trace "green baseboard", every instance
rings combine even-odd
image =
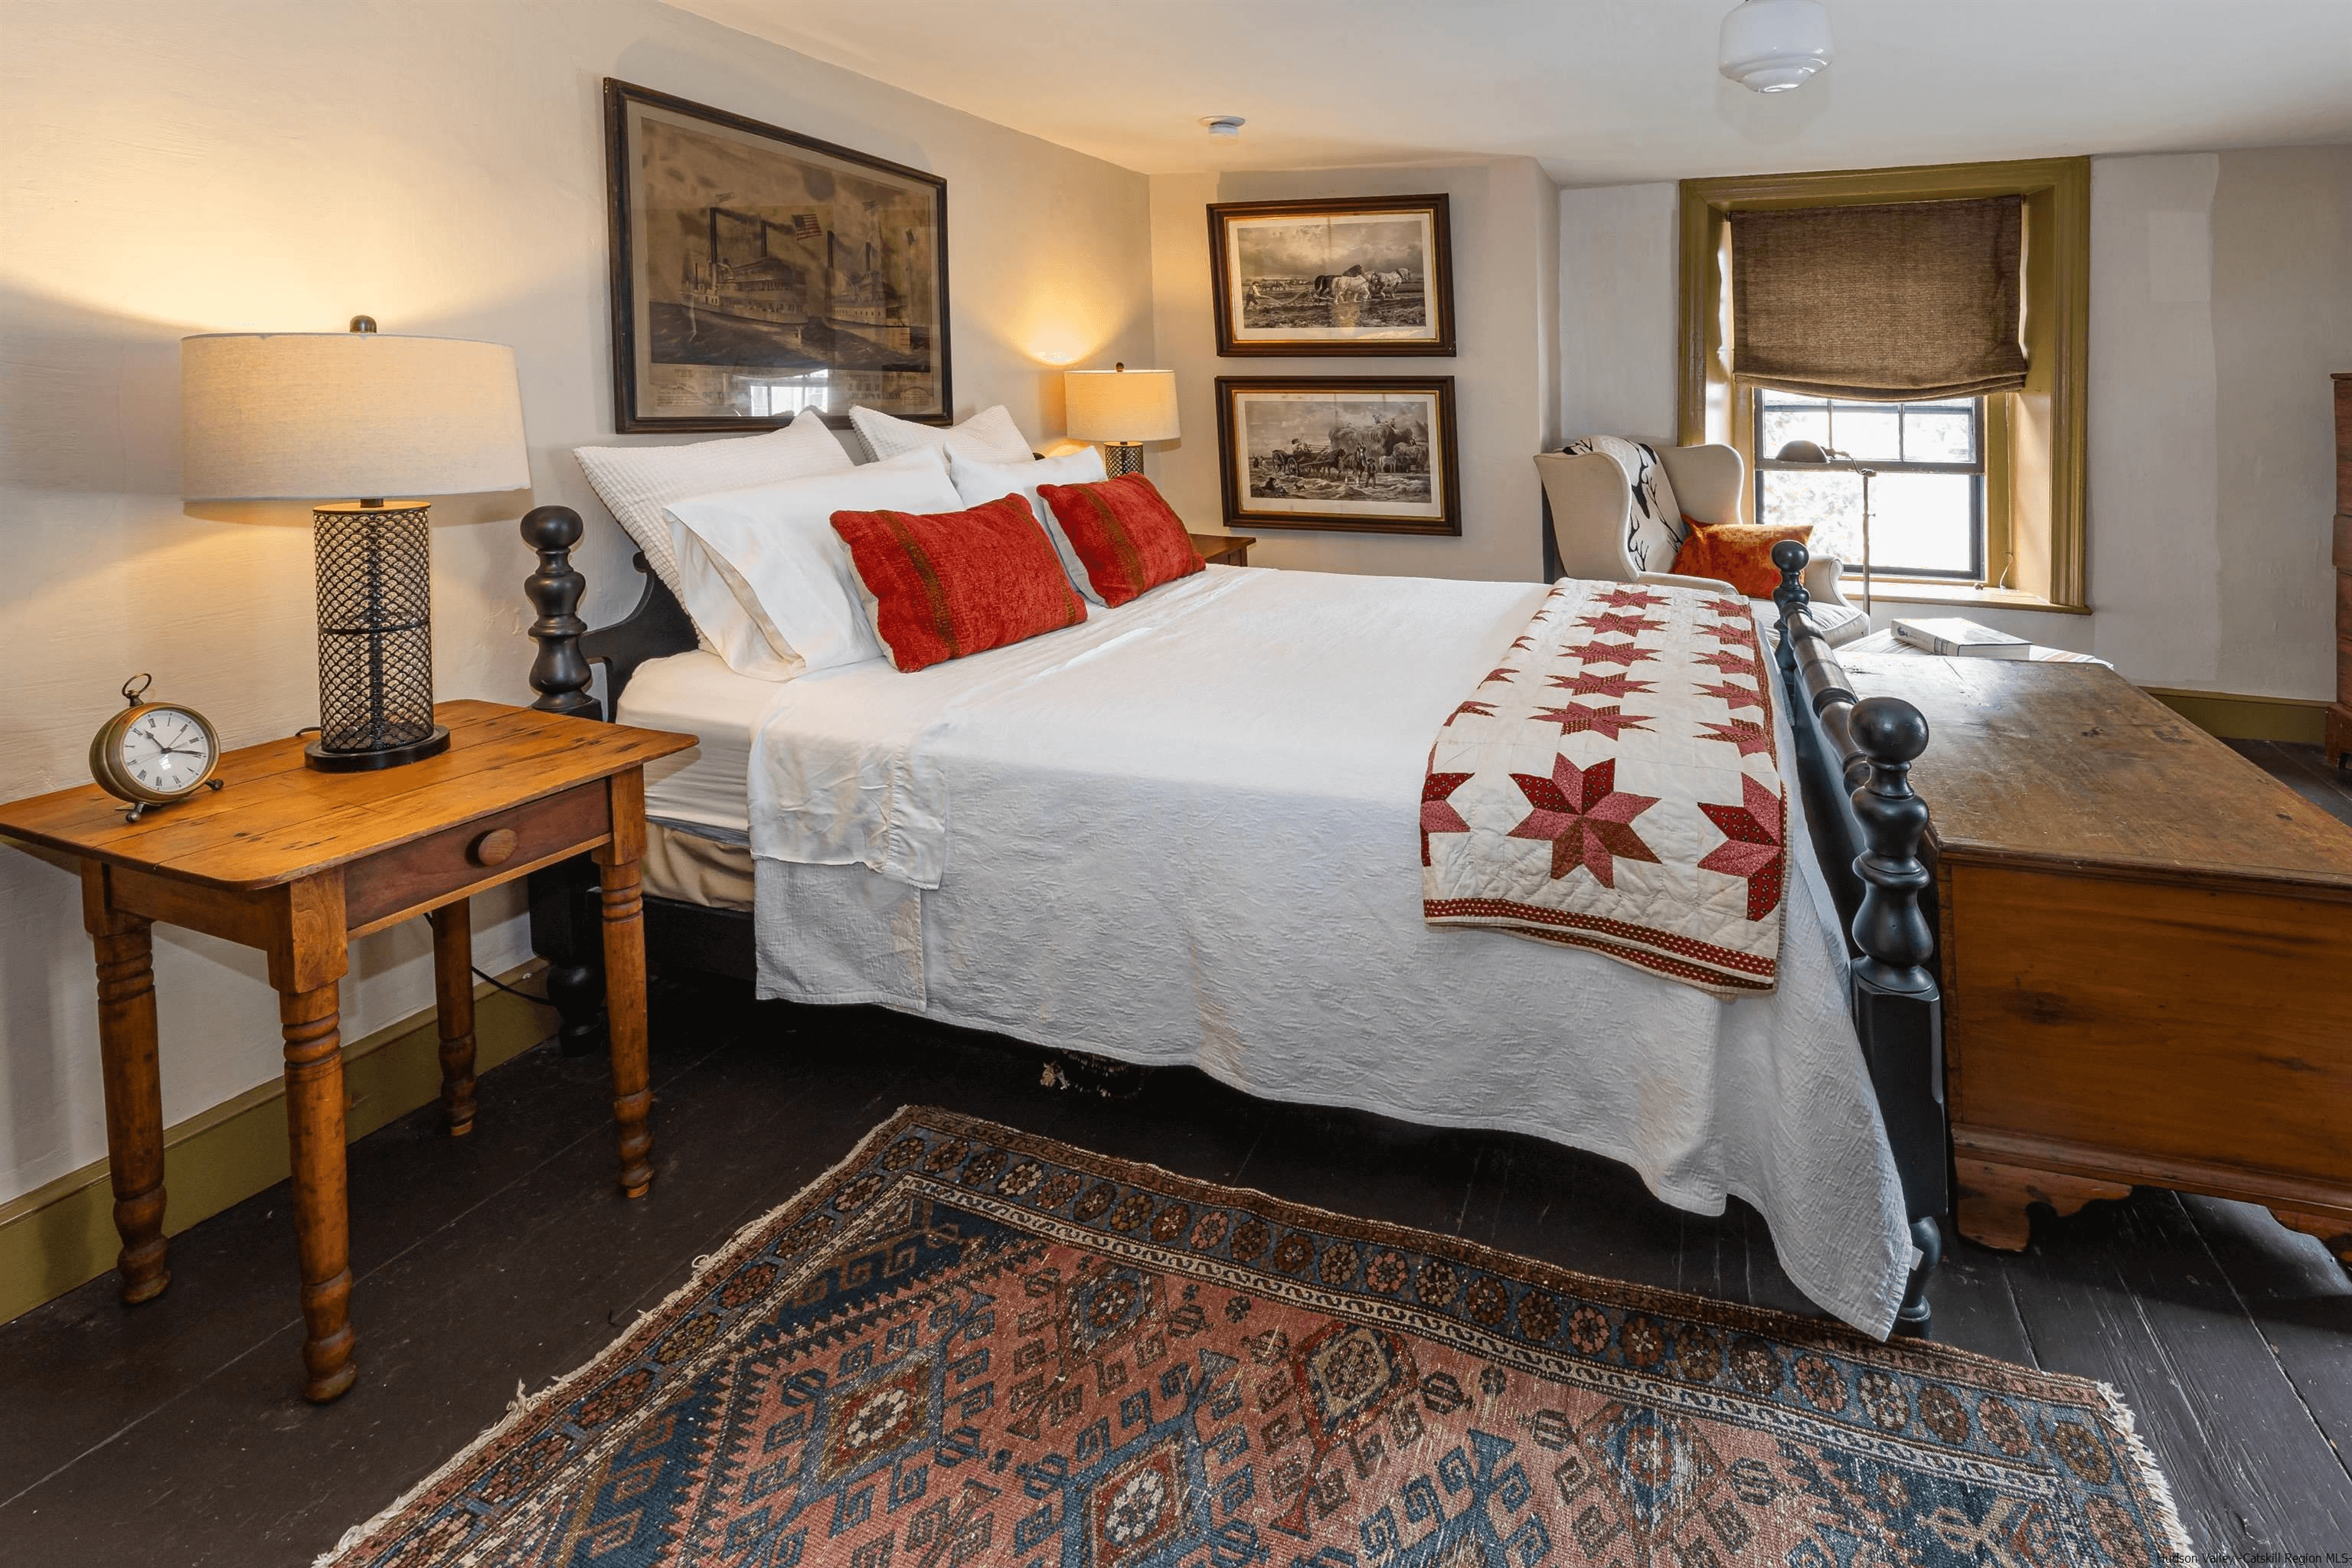
[[[2326,703],[2324,700],[2303,700],[2150,687],[2143,689],[2200,728],[2220,738],[2282,742],[2318,744],[2323,741]]]
[[[121,1243],[114,1230],[108,1163],[101,1159],[0,1205],[0,1322],[5,1322],[113,1268]],[[289,1163],[283,1084],[268,1082],[165,1130],[166,1235],[179,1232],[287,1178]],[[429,1008],[344,1046],[348,1137],[353,1141],[438,1098],[440,1079],[435,1013]],[[477,1072],[486,1072],[550,1037],[557,1022],[552,1007],[482,984],[476,987]],[[535,976],[544,964],[535,960],[499,978],[509,985]]]

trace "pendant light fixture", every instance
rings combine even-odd
[[[1719,70],[1722,75],[1759,93],[1777,93],[1798,89],[1832,60],[1832,38],[1827,11],[1822,0],[1743,0],[1722,21],[1719,33]]]

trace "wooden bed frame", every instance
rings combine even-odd
[[[1951,1185],[1928,809],[1908,785],[1909,764],[1926,749],[1928,727],[1916,708],[1895,698],[1857,699],[1845,673],[1811,617],[1801,575],[1809,557],[1802,545],[1782,542],[1772,552],[1781,575],[1777,661],[1796,740],[1798,774],[1812,838],[1848,934],[1853,1015],[1895,1156],[1921,1263],[1909,1280],[1896,1330],[1924,1334],[1931,1320],[1926,1283],[1940,1258]],[[570,508],[538,507],[521,521],[521,535],[540,559],[523,589],[538,616],[529,632],[540,646],[530,674],[541,710],[609,720],[633,672],[646,660],[695,648],[698,639],[683,610],[638,554],[634,564],[646,580],[636,607],[614,626],[590,630],[577,614],[587,582],[569,560],[583,525]],[[596,1049],[604,990],[593,864],[583,858],[531,875],[530,914],[533,948],[549,961],[548,984],[567,1052]],[[646,895],[642,902],[648,961],[656,968],[755,979],[752,916]],[[605,700],[592,693],[596,664],[605,667]]]

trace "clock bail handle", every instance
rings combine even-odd
[[[123,684],[121,693],[129,706],[137,706],[141,699],[152,684],[152,675],[142,672],[132,677]]]

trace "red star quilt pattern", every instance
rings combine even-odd
[[[1431,924],[1482,927],[1588,950],[1721,996],[1769,991],[1776,983],[1785,903],[1790,807],[1779,763],[1773,675],[1748,606],[1704,589],[1562,581],[1508,647],[1515,665],[1495,670],[1442,721],[1424,779],[1420,824],[1424,917]]]

